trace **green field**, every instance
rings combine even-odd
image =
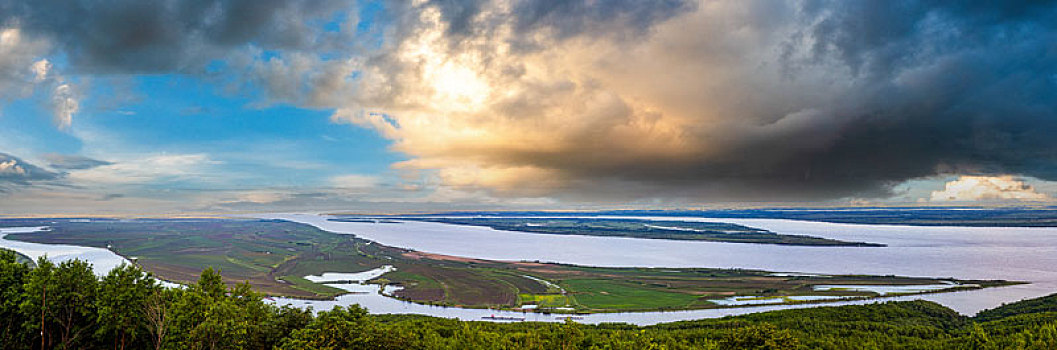
[[[559,294],[523,294],[519,295],[522,305],[537,305],[542,308],[558,308],[571,306],[574,302],[570,300],[570,298],[565,295]]]
[[[318,296],[331,297],[345,293],[345,291],[341,289],[328,286],[325,284],[315,283],[303,278],[304,277],[286,275],[278,277],[279,280],[284,281],[291,284],[291,287],[296,289],[312,293]]]
[[[575,291],[572,295],[577,305],[591,309],[631,310],[662,309],[670,308],[679,309],[708,305],[708,302],[704,301],[698,296],[684,293],[664,291],[658,288],[644,288],[642,285],[605,279],[572,279],[564,281],[560,284],[570,290]]]
[[[809,236],[780,234],[765,230],[729,223],[642,220],[638,219],[553,218],[500,218],[492,217],[438,218],[434,217],[424,218],[409,217],[401,219],[446,223],[460,225],[483,226],[499,230],[562,235],[579,235],[681,240],[711,241],[733,243],[746,243],[815,246],[847,246],[876,247],[884,245],[864,242],[852,242]],[[371,220],[354,217],[339,217],[330,220],[350,222],[367,222]]]
[[[309,226],[291,223],[255,220],[204,220],[99,220],[91,222],[57,222],[51,225],[52,231],[9,235],[8,239],[47,243],[68,244],[107,248],[122,256],[136,258],[138,263],[162,278],[173,282],[188,283],[196,280],[201,270],[207,267],[219,268],[230,283],[248,281],[264,293],[302,297],[328,297],[340,292],[333,288],[299,280],[300,276],[325,272],[360,271],[382,266],[375,260],[362,258],[354,253],[356,242],[352,237],[326,233]]]
[[[8,235],[9,239],[46,243],[68,244],[108,248],[123,256],[136,258],[139,264],[163,279],[183,283],[195,281],[202,270],[208,267],[218,268],[229,283],[248,281],[259,291],[267,294],[311,298],[329,298],[344,291],[306,280],[302,276],[333,272],[359,272],[390,264],[397,269],[372,282],[403,286],[394,296],[405,300],[429,304],[467,307],[516,309],[526,305],[537,305],[540,312],[599,312],[665,310],[727,307],[710,301],[734,296],[773,297],[812,295],[866,298],[879,296],[872,292],[842,290],[814,291],[812,286],[820,284],[858,285],[915,285],[947,282],[975,284],[979,287],[955,286],[951,288],[978,288],[1011,284],[1005,281],[962,281],[890,276],[785,276],[764,271],[727,269],[606,268],[531,262],[502,262],[446,256],[390,247],[354,237],[326,232],[307,225],[281,221],[218,219],[197,220],[101,220],[94,222],[52,221],[50,231]],[[20,223],[24,226],[46,224],[38,221]]]

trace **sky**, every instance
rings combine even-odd
[[[451,210],[665,208],[770,206],[1053,205],[1057,188],[1057,1],[936,1],[454,0],[380,1],[322,0],[0,0],[0,215],[43,215],[289,211],[411,212]]]

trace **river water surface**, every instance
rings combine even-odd
[[[557,262],[594,266],[689,267],[738,268],[801,273],[896,275],[928,277],[951,277],[963,279],[1001,279],[1027,281],[1032,284],[963,292],[924,295],[913,298],[932,300],[965,314],[970,314],[1008,302],[1057,293],[1057,228],[912,226],[844,224],[774,219],[725,219],[656,217],[638,217],[644,219],[722,222],[739,224],[785,234],[809,235],[851,241],[882,243],[887,247],[822,247],[792,246],[542,234],[504,231],[483,227],[412,221],[396,223],[365,223],[329,221],[327,216],[300,214],[275,214],[262,217],[306,223],[331,232],[352,234],[387,245],[435,253],[486,259]]]

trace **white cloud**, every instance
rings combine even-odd
[[[38,57],[46,53],[49,48],[49,44],[41,40],[33,40],[25,37],[19,27],[0,28],[0,95],[0,101],[28,96],[32,91],[35,84],[44,82],[47,70],[51,68],[46,60],[37,60]]]
[[[350,175],[335,176],[330,179],[330,183],[335,187],[345,189],[360,189],[371,188],[377,186],[379,182],[378,177],[374,176],[355,174],[348,174]]]
[[[210,160],[206,154],[180,154],[176,155],[162,155],[150,156],[124,161],[118,161],[112,164],[89,169],[73,171],[67,177],[76,184],[146,184],[161,181],[168,181],[188,179],[192,178],[196,181],[206,181],[209,176],[207,169],[208,165],[218,164],[218,162]]]
[[[79,96],[74,86],[59,73],[52,62],[45,58],[39,58],[46,55],[51,47],[50,43],[44,40],[27,37],[20,28],[12,27],[0,29],[0,101],[31,96],[36,89],[44,89],[49,99],[46,103],[51,110],[56,127],[65,130],[71,126],[73,117],[80,109]]]
[[[1049,195],[1039,192],[1033,187],[1020,180],[1016,179],[1011,176],[962,176],[957,179],[946,183],[945,188],[931,193],[930,201],[935,202],[964,201],[1048,201],[1052,199]]]
[[[53,65],[46,59],[40,59],[32,64],[30,68],[34,75],[34,82],[38,83],[43,81],[47,78],[50,71]]]
[[[26,174],[25,169],[21,167],[17,161],[13,160],[8,160],[0,162],[0,175],[10,175],[23,176]]]
[[[70,84],[66,83],[60,83],[54,90],[52,94],[51,107],[56,126],[60,129],[68,129],[72,124],[73,115],[78,112],[80,105]]]
[[[291,196],[291,193],[282,191],[262,190],[256,190],[254,191],[249,191],[237,193],[234,200],[226,201],[221,201],[221,203],[243,202],[250,203],[256,203],[261,204],[272,203],[287,199]]]

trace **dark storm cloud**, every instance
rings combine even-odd
[[[28,34],[48,38],[58,43],[60,50],[69,57],[73,67],[81,71],[126,72],[160,72],[200,68],[214,59],[221,59],[228,51],[251,43],[266,49],[297,49],[311,46],[321,39],[322,31],[313,21],[323,21],[345,2],[337,1],[223,0],[154,1],[126,0],[101,1],[85,0],[66,1],[58,0],[17,0],[0,3],[0,24],[19,27]]]
[[[775,166],[758,173],[744,168],[754,166],[753,161],[733,165],[734,174],[775,184],[799,184],[832,191],[831,196],[884,189],[886,184],[941,173],[968,174],[1019,174],[1057,181],[1057,45],[1057,5],[1051,1],[991,2],[981,1],[959,2],[897,2],[835,1],[819,6],[816,24],[805,29],[815,41],[815,59],[836,58],[861,79],[846,97],[855,104],[853,110],[831,110],[829,119],[849,121],[840,130],[839,137],[827,148],[770,160]],[[795,146],[797,140],[762,140],[743,150],[747,156],[766,160],[778,148]]]
[[[835,1],[803,7],[803,11],[811,20],[819,20],[817,24],[808,27],[809,34],[816,40],[814,50],[820,55],[835,54],[854,70],[864,69],[879,74],[886,74],[948,50],[980,48],[996,39],[1015,40],[1027,39],[1034,33],[1044,34],[1054,29],[1054,3],[1050,1]],[[956,37],[942,37],[943,30],[939,25],[958,30]],[[912,50],[937,48],[939,51],[925,52]]]
[[[563,193],[571,196],[825,199],[852,196],[882,196],[902,181],[942,174],[1013,174],[1057,181],[1057,1],[755,1],[699,2],[669,0],[513,1],[508,12],[493,1],[432,0],[420,6],[384,1],[385,10],[368,24],[387,27],[364,29],[387,40],[370,52],[349,42],[356,38],[325,32],[323,24],[354,5],[347,2],[216,0],[160,1],[27,0],[0,2],[0,23],[52,41],[76,72],[191,72],[248,46],[276,53],[249,81],[275,83],[269,98],[313,107],[349,109],[352,122],[378,128],[411,158],[407,169],[449,171],[446,185],[485,188],[501,194],[542,183],[552,187],[531,195]],[[440,111],[415,108],[459,104],[458,98],[432,96],[431,61],[399,50],[407,43],[428,45],[435,61],[459,65],[463,53],[483,59],[463,67],[496,93],[480,107]],[[417,15],[428,9],[439,10],[446,46],[420,39],[433,28]],[[386,114],[387,121],[358,120],[366,109]],[[540,148],[502,142],[527,135],[523,142]],[[548,181],[518,181],[524,172]],[[599,50],[583,52],[564,44],[573,43]],[[491,174],[470,179],[466,168]],[[534,75],[525,74],[527,61],[535,65]]]
[[[600,1],[586,0],[540,0],[517,2],[514,11],[516,15],[514,22],[516,28],[523,32],[542,28],[553,29],[559,38],[577,35],[592,29],[590,25],[616,22],[633,31],[645,30],[654,23],[671,17],[694,7],[690,1],[674,0],[604,0]],[[593,35],[598,35],[603,33],[594,32]]]
[[[54,153],[44,155],[45,160],[48,162],[51,168],[61,170],[80,170],[94,168],[99,166],[110,165],[114,163],[109,162],[76,155],[71,155],[55,154]]]
[[[425,159],[411,167],[460,169],[469,163],[493,182],[467,180],[465,174],[452,172],[452,183],[490,187],[499,193],[589,196],[802,199],[888,195],[892,186],[907,180],[943,174],[1013,174],[1057,181],[1057,19],[1057,3],[1050,1],[997,2],[907,1],[805,1],[779,5],[769,2],[708,2],[691,6],[676,2],[516,2],[510,20],[520,33],[549,29],[554,35],[532,43],[533,50],[554,50],[567,38],[610,40],[608,28],[645,31],[667,21],[680,24],[617,46],[626,52],[602,52],[567,65],[600,69],[554,78],[561,91],[533,90],[533,83],[492,87],[505,91],[531,91],[511,100],[518,108],[488,110],[498,121],[493,129],[480,118],[450,123],[486,133],[481,140],[454,137],[446,149],[414,147],[418,134],[412,130],[393,138],[407,142],[402,150]],[[635,102],[677,110],[673,115],[655,114],[658,121],[670,120],[678,131],[672,134],[679,142],[641,141],[653,137],[650,127],[627,132],[638,125],[633,117],[653,113],[634,109]],[[508,123],[521,121],[524,128],[548,128],[552,144],[537,149],[493,146],[497,134],[516,139]],[[583,93],[583,98],[571,101],[564,124],[545,124],[541,110],[568,94]],[[602,96],[609,107],[592,112],[576,108],[577,102]],[[510,180],[523,168],[542,169],[521,181]],[[540,192],[522,191],[542,183],[553,187]],[[574,125],[587,123],[593,127],[577,130]]]
[[[448,25],[447,30],[449,34],[464,34],[473,31],[473,20],[479,13],[485,1],[435,0],[430,0],[427,6],[433,6],[439,9],[444,20]]]
[[[424,6],[438,8],[446,25],[447,34],[457,37],[461,37],[478,31],[494,29],[497,24],[511,23],[518,34],[525,35],[542,30],[550,31],[558,38],[567,38],[582,34],[601,36],[640,34],[654,24],[695,7],[692,1],[684,0],[604,0],[600,1],[584,0],[517,0],[512,3],[513,8],[511,12],[494,18],[478,18],[491,2],[486,0],[431,0]]]
[[[641,167],[622,166],[617,169],[589,169],[584,175],[620,172],[630,181],[663,182],[693,188],[703,183],[720,183],[745,196],[757,194],[761,199],[781,193],[800,199],[821,199],[848,196],[884,196],[891,186],[910,179],[940,174],[1017,174],[1057,181],[1057,45],[1057,19],[1054,2],[900,2],[838,1],[823,4],[807,20],[816,24],[802,28],[816,42],[811,64],[825,66],[835,61],[852,72],[855,83],[839,103],[807,106],[818,111],[823,124],[838,127],[835,132],[821,129],[792,135],[742,139],[719,158],[690,159],[642,160]],[[815,137],[834,137],[825,147],[811,147]]]

